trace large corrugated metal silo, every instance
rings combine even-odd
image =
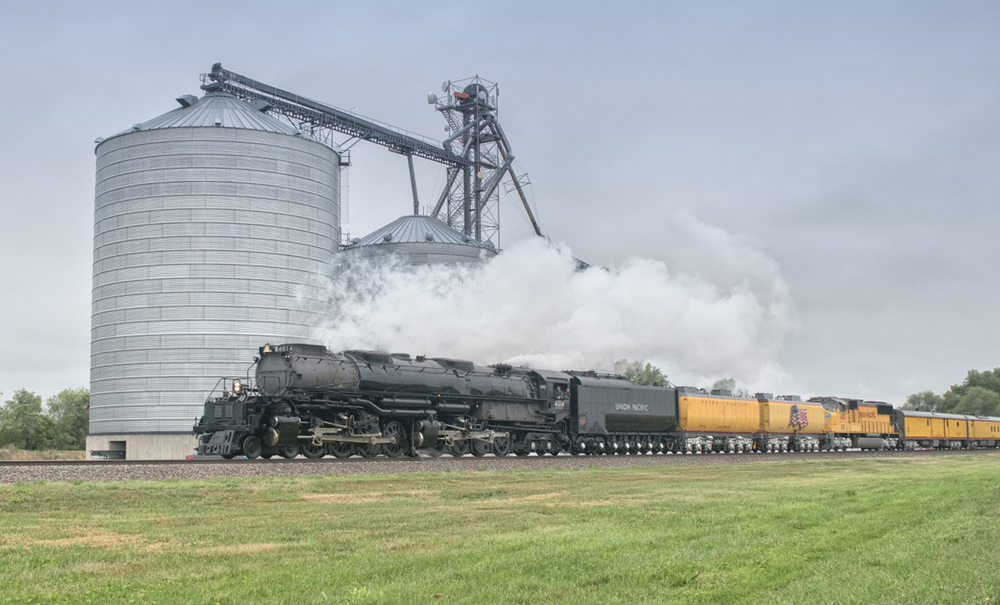
[[[320,303],[315,279],[331,262],[340,240],[339,159],[337,151],[307,137],[293,127],[226,93],[209,93],[201,98],[179,98],[182,107],[98,143],[97,149],[93,291],[90,435],[88,449],[126,449],[128,458],[170,458],[193,452],[192,426],[205,398],[221,376],[244,376],[257,346],[266,341],[308,342]]]

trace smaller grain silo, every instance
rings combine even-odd
[[[454,229],[432,217],[408,214],[362,238],[354,239],[351,244],[343,249],[346,258],[377,258],[382,255],[398,255],[409,265],[473,263],[496,256],[497,251],[491,243],[483,243]]]

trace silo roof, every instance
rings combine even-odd
[[[352,249],[367,246],[407,243],[433,243],[454,244],[489,249],[494,249],[491,245],[485,244],[452,228],[438,220],[428,216],[408,215],[400,218],[351,244],[347,249]]]
[[[138,130],[196,127],[217,127],[246,129],[293,135],[304,135],[298,128],[275,117],[262,112],[252,105],[228,93],[222,92],[209,92],[199,99],[191,97],[181,97],[189,104],[147,121],[119,134],[124,134]]]

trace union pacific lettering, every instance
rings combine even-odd
[[[873,420],[879,416],[875,410],[867,410],[859,408],[858,413],[861,418]]]
[[[616,411],[637,411],[648,412],[650,407],[646,404],[636,404],[620,403],[616,403],[615,406]]]

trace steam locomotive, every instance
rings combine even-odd
[[[835,451],[850,448],[873,449],[989,447],[1000,446],[1000,419],[895,410],[885,403],[829,397],[805,400],[762,393],[753,398],[687,387],[637,386],[618,376],[588,371],[547,371],[501,364],[483,367],[470,361],[361,350],[333,352],[315,344],[266,345],[259,349],[253,380],[222,379],[220,395],[210,397],[193,431],[199,436],[197,454],[255,458],[282,457],[417,456],[421,450],[433,456],[560,454],[620,454],[737,452]]]

